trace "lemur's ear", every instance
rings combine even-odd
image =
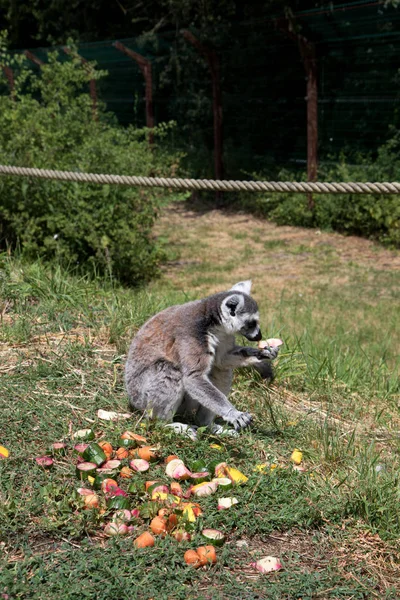
[[[229,296],[225,301],[225,305],[229,310],[231,316],[235,316],[237,309],[242,300],[244,299],[239,296],[235,295],[231,295],[233,296]]]
[[[234,285],[229,291],[239,291],[244,293],[248,295],[250,295],[252,285],[252,281],[251,280],[247,280],[245,281],[239,282]]]

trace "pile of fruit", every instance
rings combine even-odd
[[[146,438],[131,431],[124,431],[114,446],[106,440],[97,440],[93,429],[84,429],[74,433],[72,443],[53,442],[48,455],[35,458],[38,465],[45,469],[51,469],[59,457],[73,457],[76,476],[80,483],[74,494],[78,509],[96,511],[105,536],[121,536],[134,535],[146,525],[148,529],[134,539],[134,547],[139,548],[155,546],[155,536],[170,536],[179,542],[183,541],[190,542],[193,534],[197,529],[196,520],[204,513],[197,499],[216,494],[218,511],[228,509],[239,503],[233,494],[235,487],[247,483],[248,477],[235,468],[217,460],[207,464],[202,460],[196,460],[188,468],[178,456],[172,455],[162,459],[159,448],[149,445]],[[217,562],[216,548],[225,543],[225,533],[216,529],[202,529],[201,534],[206,545],[185,552],[183,561],[196,568]],[[283,568],[278,558],[267,556],[250,565],[262,573],[268,573]],[[292,468],[298,471],[305,471],[302,452],[296,448],[291,455]],[[142,476],[154,467],[154,463],[163,464],[164,476],[160,479]],[[253,471],[261,473],[278,468],[288,468],[282,465],[264,463],[255,466]],[[0,445],[0,459],[9,459],[10,453],[8,449]],[[101,411],[107,416],[117,414]],[[214,448],[221,448],[215,444],[210,445]]]
[[[155,545],[155,536],[171,536],[178,541],[190,541],[197,519],[203,512],[197,500],[205,496],[218,495],[218,510],[225,510],[239,502],[232,494],[236,486],[246,483],[248,478],[234,467],[219,461],[214,461],[207,465],[201,460],[197,460],[188,468],[178,456],[172,455],[162,460],[158,447],[149,446],[146,438],[131,431],[125,431],[114,446],[106,440],[95,441],[95,432],[89,428],[75,432],[73,450],[76,476],[82,485],[76,489],[79,507],[94,510],[102,517],[105,536],[125,536],[135,532],[138,524],[148,523],[148,530],[134,539],[134,545],[139,548]],[[184,561],[196,567],[217,561],[215,549],[226,541],[224,533],[214,529],[202,529],[201,534],[207,545],[185,552]],[[56,442],[52,446],[48,455],[35,458],[38,464],[47,470],[53,466],[55,457],[66,455],[70,446],[64,442]],[[165,475],[163,481],[136,475],[151,471],[152,464],[164,461]]]

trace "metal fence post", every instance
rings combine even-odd
[[[97,97],[96,80],[91,77],[89,85],[90,96],[92,100],[92,108],[93,120],[98,120],[97,109]],[[76,53],[76,55],[82,63],[87,73],[91,72],[90,71],[87,65],[88,61],[83,57]],[[63,50],[67,55],[73,55],[72,50],[68,47],[64,45]]]
[[[35,64],[40,67],[44,65],[45,63],[39,58],[31,52],[29,50],[25,50],[24,53],[24,54],[28,59],[29,60]]]
[[[297,42],[305,71],[306,72],[307,86],[306,98],[307,104],[307,177],[308,181],[312,182],[317,180],[318,163],[318,98],[317,75],[317,65],[315,44],[310,41],[304,36],[298,33],[292,19],[281,19],[277,22],[280,30],[289,38]],[[313,213],[315,207],[315,202],[311,193],[307,193],[308,207]]]
[[[0,65],[7,79],[9,85],[11,98],[14,102],[16,100],[15,95],[15,83],[14,78],[13,71],[10,66],[4,65]]]
[[[113,45],[116,49],[122,52],[134,60],[138,65],[145,79],[145,90],[146,112],[146,126],[150,129],[149,140],[151,146],[154,142],[154,135],[152,130],[154,126],[153,96],[152,91],[153,86],[152,81],[152,68],[151,61],[140,54],[130,49],[117,40]]]

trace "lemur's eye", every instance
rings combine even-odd
[[[258,323],[254,320],[250,321],[247,324],[248,329],[252,329],[256,328],[257,324]]]

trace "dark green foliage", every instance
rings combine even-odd
[[[294,14],[293,28],[316,45],[318,93],[318,129],[319,155],[321,160],[345,150],[353,159],[357,152],[371,152],[374,160],[378,147],[388,139],[390,125],[399,126],[399,112],[397,108],[400,16],[396,0],[380,4],[364,2],[347,3],[273,0],[245,3],[234,0],[208,0],[199,4],[185,0],[156,0],[150,3],[128,0],[122,4],[78,0],[68,3],[57,0],[28,0],[16,8],[14,0],[0,0],[0,19],[9,30],[12,47],[20,50],[28,47],[46,63],[48,51],[43,46],[66,43],[70,35],[79,42],[79,53],[88,60],[94,60],[110,73],[100,85],[103,98],[122,124],[143,125],[145,116],[143,76],[136,62],[115,49],[112,40],[123,38],[126,45],[149,59],[152,63],[155,123],[174,121],[178,124],[171,142],[187,154],[187,162],[193,177],[213,177],[213,116],[211,74],[204,55],[183,37],[182,30],[189,28],[202,44],[214,49],[218,57],[221,80],[223,124],[223,155],[226,178],[243,179],[251,172],[293,167],[306,162],[307,142],[305,71],[297,43],[287,33],[283,17]]]
[[[30,258],[40,255],[47,259],[56,258],[62,262],[86,271],[93,271],[115,277],[124,282],[134,285],[155,276],[162,253],[150,235],[163,197],[159,191],[115,186],[105,186],[2,176],[0,180],[0,243],[2,247],[20,247],[23,255]],[[151,175],[168,174],[168,164],[175,160],[171,155],[167,158],[156,148],[152,153],[146,138],[146,131],[117,126],[99,103],[94,120],[91,98],[87,92],[88,79],[102,76],[91,65],[88,72],[76,57],[61,63],[55,53],[49,57],[50,62],[34,75],[21,60],[17,71],[15,99],[0,95],[0,163],[51,169],[91,172]],[[159,136],[164,131],[162,127],[158,129]]]
[[[314,227],[372,238],[389,245],[400,246],[400,201],[398,195],[323,194],[314,194],[315,208],[313,213],[308,207],[308,197],[304,194],[278,194],[265,195],[245,194],[241,195],[238,200],[239,205],[266,217],[281,225],[286,224],[307,227]],[[319,171],[319,180],[336,182],[375,181],[397,181],[400,170],[400,131],[395,131],[389,141],[379,149],[376,161],[369,157],[358,157],[357,165],[349,165],[342,155],[338,161],[322,165]],[[282,171],[277,176],[278,181],[306,180],[305,174]],[[256,179],[272,179],[266,174],[257,174]]]

